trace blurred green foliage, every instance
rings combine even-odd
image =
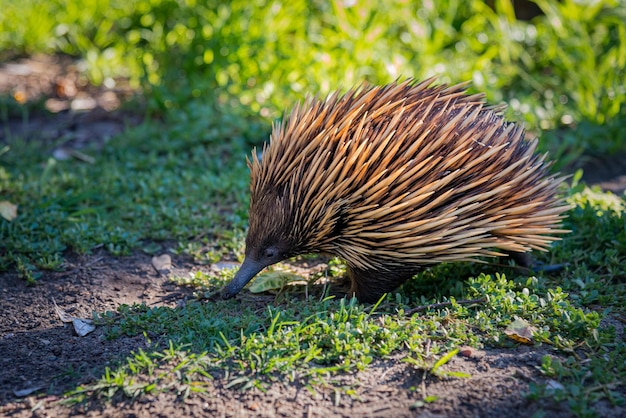
[[[599,124],[625,113],[626,91],[626,9],[624,0],[565,1],[535,0],[544,14],[529,21],[517,20],[510,0],[495,0],[493,10],[483,0],[411,1],[235,0],[228,2],[217,0],[65,0],[0,0],[0,55],[59,51],[85,58],[91,80],[97,84],[109,78],[129,77],[136,86],[143,85],[155,105],[164,110],[179,106],[196,97],[217,99],[273,117],[307,92],[324,93],[365,81],[379,83],[410,76],[421,78],[437,74],[444,83],[471,80],[477,90],[486,91],[491,101],[508,101],[516,119],[524,119],[529,127],[547,129],[584,120]]]

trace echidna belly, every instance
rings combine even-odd
[[[355,296],[359,301],[367,303],[376,303],[384,294],[392,292],[409,279],[418,274],[421,269],[418,267],[389,270],[367,270],[353,269],[348,266],[348,277],[350,280],[350,288],[347,294],[350,297]]]

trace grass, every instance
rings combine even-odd
[[[5,270],[16,260],[25,276],[36,269],[53,269],[60,266],[63,252],[67,250],[85,254],[102,245],[115,256],[127,254],[144,240],[178,239],[180,251],[185,252],[195,237],[207,235],[219,239],[227,246],[230,239],[236,239],[236,231],[244,228],[246,216],[247,182],[245,159],[253,135],[267,134],[267,126],[249,120],[220,114],[213,109],[198,104],[173,115],[164,122],[173,128],[164,131],[160,123],[146,124],[130,129],[98,154],[94,165],[60,161],[46,157],[53,146],[42,152],[40,143],[22,141],[19,137],[9,142],[8,149],[0,158],[1,192],[10,196],[13,203],[18,205],[20,217],[14,222],[3,222],[0,226],[3,250],[0,261]]]
[[[453,303],[451,309],[433,310],[424,316],[406,316],[402,313],[412,305],[402,302],[408,295],[399,294],[373,306],[358,305],[355,300],[291,300],[282,305],[263,308],[241,306],[240,302],[192,303],[182,309],[150,308],[141,305],[121,307],[116,314],[110,313],[100,318],[102,322],[111,324],[111,336],[148,334],[149,338],[167,335],[170,346],[163,351],[137,353],[123,366],[104,380],[112,384],[125,375],[123,384],[117,386],[123,391],[126,384],[146,368],[135,363],[146,356],[151,357],[150,368],[156,364],[168,368],[158,360],[172,350],[171,344],[177,344],[176,352],[207,363],[202,371],[228,370],[233,385],[245,380],[246,384],[255,386],[272,381],[276,375],[292,380],[306,381],[326,378],[335,373],[365,369],[375,358],[384,358],[399,352],[405,352],[405,359],[416,367],[430,369],[438,358],[450,350],[462,345],[482,346],[484,340],[490,341],[489,345],[510,346],[515,344],[502,336],[502,326],[507,324],[515,317],[525,318],[541,330],[538,339],[562,349],[570,348],[586,339],[593,339],[599,323],[599,315],[593,312],[587,313],[570,305],[565,294],[559,290],[532,291],[500,275],[494,277],[483,274],[468,281],[468,295],[489,296],[489,302],[483,306],[467,307]],[[427,354],[425,342],[430,339],[432,343]],[[202,380],[199,376],[187,376],[191,381]],[[170,375],[164,374],[156,379],[170,379]],[[230,316],[223,312],[237,312]]]
[[[626,29],[619,1],[537,3],[546,14],[530,22],[516,21],[509,1],[495,1],[495,11],[480,1],[424,2],[416,13],[410,2],[386,2],[383,12],[371,1],[348,8],[344,2],[291,3],[235,1],[228,7],[209,1],[85,1],[80,8],[63,1],[0,0],[0,50],[3,56],[39,52],[63,52],[82,56],[96,85],[124,75],[143,91],[148,119],[107,143],[103,150],[86,149],[96,162],[60,161],[47,157],[55,146],[12,136],[0,148],[0,199],[18,205],[18,217],[11,222],[0,218],[0,271],[14,271],[34,286],[45,271],[63,269],[64,256],[70,251],[87,254],[100,247],[119,257],[137,250],[156,252],[167,242],[173,254],[189,254],[200,264],[241,257],[247,220],[248,178],[245,156],[268,137],[271,120],[306,92],[324,92],[365,80],[384,83],[397,77],[439,74],[443,81],[471,80],[493,100],[510,103],[509,117],[526,123],[531,131],[541,131],[541,147],[560,161],[559,169],[577,160],[584,151],[624,151]],[[135,352],[110,369],[94,384],[73,390],[68,399],[135,397],[171,390],[187,397],[206,390],[214,378],[225,379],[229,388],[263,388],[278,379],[311,386],[333,383],[334,376],[366,369],[377,361],[400,357],[412,367],[436,378],[464,378],[447,374],[442,367],[460,346],[509,348],[519,344],[505,335],[504,329],[519,318],[534,328],[535,343],[551,349],[539,367],[549,383],[531,383],[528,398],[564,401],[576,416],[594,416],[594,402],[624,403],[626,344],[611,325],[626,316],[626,201],[621,197],[586,188],[575,179],[562,190],[573,206],[565,226],[573,231],[540,258],[547,263],[568,262],[565,270],[553,276],[531,275],[510,268],[469,264],[445,264],[427,270],[372,307],[347,300],[305,298],[291,289],[271,303],[243,304],[237,301],[193,302],[176,309],[135,305],[96,314],[110,337],[145,334],[149,348]],[[200,295],[216,290],[232,276],[232,270],[213,276],[198,272],[171,280],[197,289]],[[9,97],[0,101],[0,118],[27,118],[31,103],[21,106]],[[409,316],[404,313],[415,306],[447,301],[451,304]],[[334,259],[325,275],[341,276],[342,265]],[[467,305],[456,301],[481,298],[484,302]],[[424,394],[423,403],[438,401]]]
[[[552,347],[554,354],[544,359],[540,370],[563,387],[556,391],[537,384],[530,387],[529,397],[565,400],[576,415],[592,417],[594,402],[600,399],[622,404],[624,373],[625,347],[611,327],[600,327],[601,318],[623,318],[626,295],[626,221],[623,198],[584,188],[575,177],[567,192],[573,207],[565,224],[572,231],[543,258],[547,263],[569,260],[566,269],[556,277],[530,276],[511,270],[471,264],[445,264],[427,270],[375,306],[359,305],[356,301],[308,298],[289,292],[272,304],[242,304],[238,301],[192,302],[181,308],[120,306],[116,312],[98,313],[99,323],[107,327],[110,339],[125,335],[146,335],[149,349],[138,350],[92,385],[78,388],[68,395],[75,402],[90,396],[107,399],[122,395],[133,398],[171,389],[186,397],[207,389],[213,379],[225,376],[230,388],[265,387],[277,379],[308,385],[331,384],[335,375],[367,369],[373,362],[399,355],[414,368],[449,379],[463,376],[443,376],[440,364],[459,346],[508,348],[519,344],[506,336],[503,330],[519,317],[535,328],[535,343]],[[179,242],[171,252],[192,254],[198,262],[213,262],[226,255],[241,255],[246,218],[248,176],[244,161],[247,148],[267,132],[267,126],[201,107],[172,114],[164,123],[151,121],[127,131],[96,156],[94,165],[76,161],[54,162],[32,151],[36,144],[13,140],[2,157],[3,187],[19,207],[19,218],[0,224],[4,268],[14,268],[34,285],[41,271],[61,268],[66,250],[88,253],[100,245],[119,256],[167,239]],[[199,294],[219,288],[232,277],[233,271],[226,271],[215,277],[199,272],[172,280],[198,289]],[[450,300],[451,306],[409,316],[403,313],[415,306]],[[335,262],[330,264],[328,276],[340,276],[343,269]],[[468,306],[455,302],[459,300],[486,298],[486,302]]]
[[[212,303],[193,302],[181,309],[149,308],[144,305],[123,306],[115,313],[106,313],[98,319],[109,326],[111,339],[121,335],[144,335],[154,342],[152,351],[137,351],[117,368],[108,370],[97,384],[76,389],[72,394],[76,401],[93,394],[107,398],[121,394],[134,397],[160,390],[173,390],[186,396],[205,390],[213,379],[224,376],[228,387],[243,389],[266,386],[277,380],[313,386],[331,382],[333,376],[365,369],[377,359],[385,359],[398,354],[413,367],[443,378],[466,378],[438,370],[460,346],[511,348],[518,343],[504,336],[503,329],[515,319],[522,318],[536,328],[535,341],[554,347],[554,356],[545,357],[540,368],[544,374],[562,384],[563,390],[551,394],[544,386],[532,385],[528,396],[534,399],[543,397],[568,400],[572,411],[581,416],[593,415],[593,401],[604,398],[618,404],[625,401],[617,390],[624,377],[624,344],[615,339],[614,329],[599,327],[602,314],[593,310],[580,308],[566,292],[542,278],[530,277],[525,281],[508,279],[503,275],[480,274],[463,282],[465,289],[458,297],[467,298],[486,297],[487,303],[468,306],[453,302],[449,308],[428,310],[422,315],[405,316],[404,311],[414,306],[416,295],[406,288],[373,306],[358,305],[355,300],[313,299],[290,298],[278,305],[261,306],[233,301],[219,301]],[[428,272],[445,280],[450,271],[447,265]],[[595,391],[575,389],[588,386],[589,378],[599,386]],[[623,294],[615,300],[624,301]]]

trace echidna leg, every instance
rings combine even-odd
[[[401,272],[402,273],[388,272],[383,272],[375,270],[370,270],[356,269],[348,267],[348,276],[352,285],[347,295],[350,297],[355,296],[360,302],[369,303],[375,303],[386,293],[390,293],[396,289],[403,283],[410,278],[414,276],[417,272],[413,273]]]
[[[532,268],[533,264],[533,259],[530,253],[519,252],[511,251],[504,251],[507,255],[509,257],[519,266],[528,268]]]
[[[530,253],[525,253],[509,251],[506,251],[506,254],[518,265],[522,267],[528,268],[537,272],[543,272],[548,273],[553,272],[557,272],[561,270],[565,267],[565,264],[555,264],[545,265],[541,263],[538,263],[535,261]]]

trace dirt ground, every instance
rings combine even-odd
[[[339,384],[355,388],[356,396],[341,395],[326,387],[317,387],[314,394],[297,384],[275,383],[264,392],[257,389],[242,391],[225,387],[226,381],[218,375],[205,394],[197,394],[185,400],[170,392],[133,401],[123,400],[116,403],[70,407],[59,402],[63,393],[78,384],[92,382],[100,377],[106,367],[148,343],[143,336],[106,339],[102,327],[84,337],[77,336],[72,327],[62,322],[55,310],[55,303],[72,316],[89,317],[93,311],[115,310],[120,304],[145,303],[149,306],[175,306],[191,297],[189,292],[171,283],[153,268],[148,254],[139,253],[119,259],[97,251],[89,256],[69,255],[63,272],[46,272],[34,289],[12,272],[0,274],[0,416],[23,417],[83,416],[96,417],[158,417],[181,416],[253,417],[487,417],[530,416],[540,408],[547,410],[550,417],[569,417],[566,406],[555,403],[539,403],[528,400],[525,395],[531,382],[547,382],[538,369],[542,356],[555,353],[547,346],[506,349],[471,350],[469,357],[456,356],[447,366],[447,370],[467,372],[472,376],[467,379],[441,379],[427,377],[398,358],[377,361],[366,371],[338,377]],[[35,57],[0,66],[0,93],[9,93],[17,97],[47,97],[46,107],[57,113],[53,116],[31,115],[27,126],[18,119],[11,122],[11,130],[51,140],[67,138],[55,152],[62,158],[85,141],[97,139],[104,147],[107,138],[121,131],[128,120],[114,110],[128,93],[128,89],[94,88],[82,82],[75,62],[68,59]],[[592,181],[619,193],[626,189],[626,159],[619,157],[612,172],[608,164],[598,163],[607,173],[592,169],[585,175],[596,176]],[[184,260],[174,259],[173,273],[186,276],[189,271],[205,268]],[[626,416],[626,407],[612,408],[607,404],[601,403],[595,406],[601,416]],[[424,405],[418,402],[424,395],[440,397],[438,401]],[[31,395],[19,394],[24,389],[35,389]]]
[[[538,404],[525,399],[529,383],[546,381],[538,370],[543,354],[555,354],[548,346],[495,350],[472,350],[469,357],[456,356],[447,366],[447,370],[470,373],[471,379],[442,379],[429,377],[423,382],[423,373],[400,361],[400,357],[378,361],[364,372],[338,377],[336,385],[354,387],[358,396],[338,395],[330,388],[318,387],[315,394],[298,385],[276,383],[265,392],[255,389],[246,391],[224,388],[227,382],[218,375],[206,392],[184,400],[173,393],[110,404],[70,408],[59,403],[62,394],[78,384],[91,382],[101,376],[106,366],[110,366],[134,350],[148,347],[144,336],[106,339],[102,327],[84,337],[78,337],[71,326],[60,321],[54,303],[73,316],[90,317],[92,311],[114,310],[119,304],[145,303],[149,306],[173,306],[191,296],[187,291],[173,284],[152,268],[150,256],[138,253],[130,257],[114,258],[102,252],[89,256],[69,256],[65,272],[47,273],[35,290],[14,274],[3,274],[0,278],[3,310],[0,319],[0,416],[26,417],[31,416],[51,417],[77,415],[96,417],[190,416],[257,417],[357,417],[366,416],[389,417],[468,417],[529,416],[540,407],[549,408],[551,416],[569,416],[564,405]],[[172,273],[179,274],[200,268],[191,263],[178,261]],[[422,390],[429,396],[439,396],[439,401],[420,407],[415,403],[422,398]],[[33,395],[17,397],[15,391],[39,388]],[[626,411],[606,407],[606,416],[618,416]]]

